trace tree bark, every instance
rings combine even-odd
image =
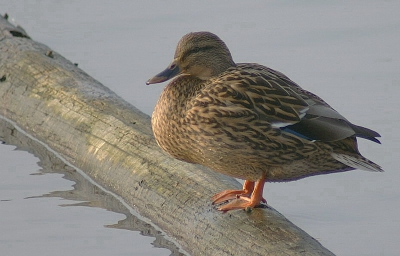
[[[210,197],[221,190],[240,188],[240,184],[235,180],[202,167],[181,162],[171,158],[161,151],[154,141],[150,124],[150,118],[131,105],[57,53],[46,46],[31,40],[23,30],[8,23],[5,18],[0,18],[0,114],[16,123],[22,130],[44,143],[56,152],[72,166],[81,170],[99,185],[117,195],[130,206],[161,229],[172,238],[187,252],[192,255],[334,255],[317,241],[292,223],[271,207],[255,209],[249,213],[241,210],[233,211],[223,215],[210,204]]]

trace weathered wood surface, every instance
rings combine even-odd
[[[4,143],[15,146],[18,151],[26,151],[32,154],[40,160],[37,163],[40,168],[40,173],[60,174],[65,179],[74,182],[73,188],[66,190],[59,190],[39,195],[30,196],[29,198],[54,197],[76,202],[59,205],[62,206],[81,206],[101,208],[127,216],[125,218],[121,217],[117,223],[105,225],[106,227],[136,231],[147,236],[155,237],[152,245],[161,248],[166,248],[171,251],[171,256],[182,256],[183,254],[177,244],[171,241],[171,239],[162,232],[144,220],[114,196],[106,191],[102,190],[81,174],[83,172],[74,168],[60,158],[58,154],[48,149],[42,142],[38,141],[30,135],[20,131],[13,123],[6,120],[0,114],[0,144]],[[137,243],[133,242],[125,246],[132,248]],[[1,250],[1,256],[9,256]],[[29,213],[22,213],[22,216],[29,215]],[[3,233],[9,231],[2,228]],[[135,255],[135,247],[131,255]],[[89,253],[83,252],[82,255],[86,255]],[[61,229],[59,234],[64,234]],[[115,255],[119,255],[117,250]],[[141,251],[142,247],[137,250]],[[2,167],[0,161],[0,168]],[[21,176],[16,173],[15,175]]]
[[[235,180],[200,167],[188,164],[172,159],[160,150],[153,139],[149,117],[126,102],[57,53],[46,46],[30,39],[22,29],[16,28],[0,17],[0,114],[13,121],[22,129],[44,143],[57,152],[70,163],[79,168],[100,185],[118,195],[128,204],[163,230],[191,255],[334,255],[319,243],[272,208],[263,208],[255,209],[250,213],[240,210],[224,214],[217,211],[210,203],[210,197],[221,190],[241,187]]]

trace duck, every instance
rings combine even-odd
[[[384,171],[381,167],[361,155],[358,149],[357,138],[363,138],[379,144],[380,135],[372,130],[352,123],[340,114],[318,96],[304,89],[280,72],[256,63],[235,63],[227,46],[218,36],[210,32],[201,31],[185,34],[178,43],[173,60],[166,69],[148,80],[146,84],[155,84],[171,80],[162,92],[152,114],[151,120],[152,128],[157,144],[172,157],[185,162],[202,165],[225,175],[244,180],[243,188],[239,190],[225,190],[211,197],[212,204],[217,205],[217,209],[223,212],[238,209],[250,210],[266,202],[263,196],[264,183],[269,182],[284,182],[297,180],[316,175],[344,172],[356,169],[378,172]]]

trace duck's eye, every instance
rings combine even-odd
[[[198,47],[194,47],[192,51],[194,53],[196,53],[200,51],[201,49]]]
[[[204,52],[213,48],[212,46],[206,46],[204,47],[195,47],[191,48],[181,56],[181,61],[185,60],[187,57],[195,53],[197,53],[201,51]]]

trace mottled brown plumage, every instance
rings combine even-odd
[[[243,63],[235,64],[227,47],[221,39],[209,32],[197,32],[185,35],[178,44],[173,61],[167,69],[149,80],[147,84],[162,82],[175,77],[165,88],[156,106],[152,116],[152,127],[156,139],[161,148],[179,160],[206,166],[218,172],[234,177],[246,180],[243,190],[221,192],[213,197],[214,203],[220,203],[226,200],[235,199],[218,209],[224,211],[249,207],[253,207],[262,201],[262,190],[265,181],[291,181],[314,175],[352,170],[356,168],[374,171],[383,171],[379,166],[359,154],[356,137],[361,137],[380,143],[376,138],[379,134],[369,129],[352,124],[317,96],[303,89],[280,72],[258,64]]]

